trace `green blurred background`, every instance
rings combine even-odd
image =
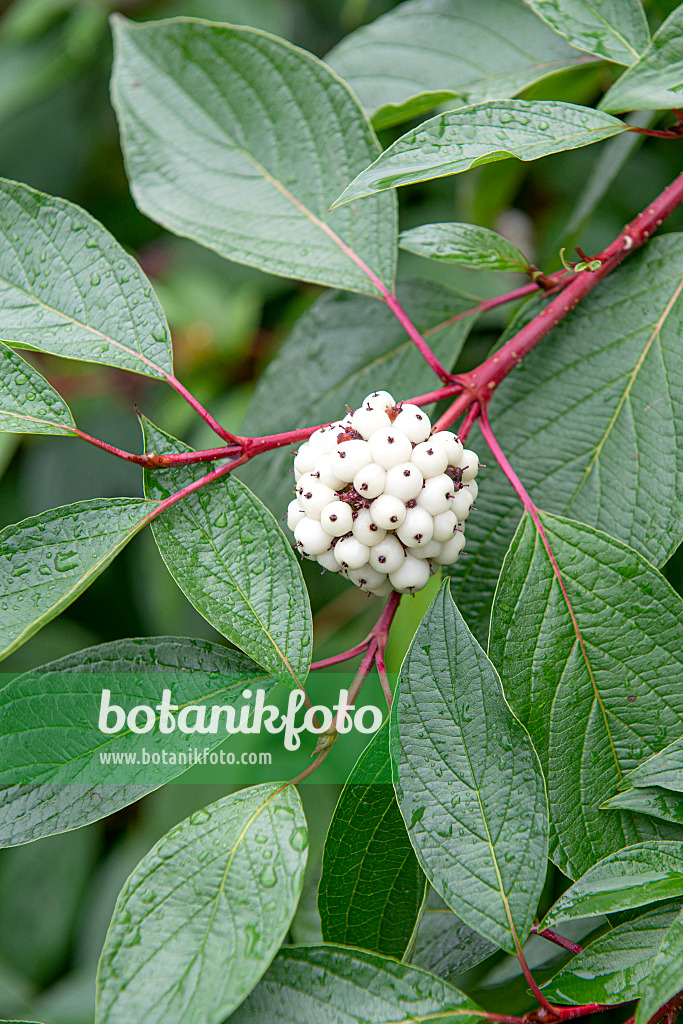
[[[107,16],[115,9],[138,21],[185,15],[254,26],[280,35],[322,57],[342,36],[397,5],[389,0],[167,0],[17,0],[0,6],[0,174],[80,204],[101,221],[140,262],[156,289],[173,331],[177,375],[229,430],[238,430],[255,382],[297,318],[322,291],[229,263],[193,243],[169,235],[138,212],[130,198],[107,86],[112,55]],[[0,1017],[23,1017],[51,1024],[92,1024],[95,969],[116,894],[137,861],[163,833],[197,807],[224,794],[229,787],[192,778],[167,787],[102,823],[0,854]],[[600,156],[608,142],[529,164],[508,160],[459,176],[401,190],[401,227],[434,221],[469,220],[507,233],[544,271],[559,268],[559,246],[578,242],[587,253],[597,251],[680,170],[680,146],[628,135],[631,158],[602,197]],[[165,571],[149,531],[139,537],[70,609],[3,664],[4,671],[16,673],[101,641],[139,635],[180,635],[222,640],[188,603]],[[0,434],[0,526],[79,498],[141,494],[140,470],[69,439]],[[140,450],[135,403],[154,421],[196,447],[213,446],[214,438],[180,399],[155,381],[111,369],[36,355],[36,364],[69,402],[80,428],[121,447]],[[321,576],[305,563],[315,620],[316,657],[323,657],[359,641],[372,623],[379,608],[337,577]],[[361,748],[356,740],[337,752],[322,782],[302,787],[312,831],[311,871],[291,939],[303,942],[315,937],[315,873],[325,829],[344,774]],[[399,273],[438,280],[484,298],[522,283],[516,276],[457,270],[402,254]],[[611,81],[606,65],[592,65],[571,77],[559,74],[522,95],[591,104]],[[530,1005],[509,958],[470,977],[472,986],[487,985],[486,1006],[522,1011]],[[512,311],[504,308],[481,319],[458,364],[462,369],[483,359]],[[395,670],[434,587],[402,607],[394,632],[391,667]],[[647,5],[653,29],[678,5],[672,0],[657,0]],[[666,570],[675,587],[683,585],[683,562],[678,556]],[[373,682],[366,699],[380,704],[379,688]],[[669,231],[683,227],[681,214],[670,221]],[[382,135],[386,145],[406,127]],[[549,879],[547,898],[561,881]]]

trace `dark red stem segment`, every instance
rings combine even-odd
[[[583,951],[583,947],[566,938],[550,929],[545,929],[540,932],[535,924],[532,928],[532,932],[576,955]]]

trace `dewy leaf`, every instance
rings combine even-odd
[[[683,972],[683,912],[681,912],[665,934],[656,957],[652,963],[648,977],[641,989],[641,996],[636,1010],[635,1024],[646,1024],[662,1006],[681,991]]]
[[[385,196],[362,208],[328,214],[330,205],[348,181],[379,154],[379,145],[363,112],[347,85],[311,54],[260,31],[183,18],[138,25],[115,15],[113,21],[115,53],[112,89],[132,193],[140,209],[173,232],[191,238],[233,260],[270,272],[378,296],[378,290],[348,253],[349,246],[388,288],[392,287],[396,250],[396,205],[394,196]]]
[[[637,999],[645,990],[655,957],[668,930],[675,921],[680,909],[680,903],[660,905],[628,922],[621,924],[605,935],[595,940],[558,972],[542,990],[549,1000],[561,999],[573,1004],[598,1003],[608,1005],[615,1005]]]
[[[624,782],[636,787],[643,787],[656,786],[683,793],[683,735],[662,750],[648,758],[627,776]]]
[[[405,825],[398,808],[392,783],[388,721],[375,736],[353,769],[342,792],[329,828],[323,853],[322,874],[318,892],[318,904],[324,942],[357,947],[401,959],[408,949],[425,895],[426,881],[407,835]]]
[[[541,512],[541,521],[563,583],[563,590],[531,518],[526,514],[505,559],[492,615],[490,654],[502,677],[507,699],[530,733],[547,777],[551,824],[551,855],[563,872],[575,878],[614,850],[659,836],[680,841],[682,832],[638,815],[600,810],[601,801],[614,793],[622,776],[646,755],[680,734],[683,720],[683,600],[645,559],[625,544],[584,525]]]
[[[238,1006],[264,973],[287,932],[300,896],[308,846],[306,824],[296,788],[272,783],[246,788],[196,812],[165,835],[142,860],[121,890],[103,949],[98,976],[97,1024],[125,1024],[144,1019],[147,1024],[219,1024]]]
[[[171,701],[180,710],[207,706],[234,707],[236,717],[247,703],[241,698],[246,687],[255,686],[267,693],[276,683],[243,654],[200,640],[162,637],[114,641],[83,650],[14,678],[0,692],[0,846],[15,845],[94,822],[131,803],[183,772],[190,764],[188,746],[194,739],[179,730],[136,733],[124,724],[120,732],[105,734],[98,728],[103,688],[110,690],[109,704],[127,711],[140,704],[157,707],[164,689],[171,690]],[[226,741],[226,729],[221,718],[222,731],[201,736],[206,747]],[[161,764],[142,763],[142,747],[148,756],[164,753]],[[104,723],[113,730],[118,717],[110,712]],[[138,763],[125,763],[126,758],[137,757]]]
[[[273,516],[241,482],[229,476],[191,494],[162,514],[154,523],[153,534],[166,565],[188,600],[215,628],[287,686],[296,688],[306,677],[311,658],[312,638],[311,614],[307,591],[295,556]],[[206,474],[206,466],[198,464],[145,473],[145,493],[159,501]],[[145,420],[143,424],[146,450],[185,452],[191,449]]]
[[[317,947],[294,947],[283,950],[275,959],[261,982],[231,1018],[232,1024],[320,1024],[322,1020],[333,1020],[350,1024],[390,1024],[394,1022],[428,1020],[430,1024],[472,1024],[479,1019],[480,1008],[463,993],[435,976],[414,967],[361,950],[325,946]],[[321,1019],[322,1005],[327,1011]]]
[[[172,352],[170,335],[161,307],[140,267],[102,226],[82,209],[61,199],[54,198],[17,183],[0,179],[0,336],[3,340],[76,360],[106,364],[160,379],[172,374]]]
[[[7,432],[41,434],[67,434],[76,427],[69,408],[61,397],[48,383],[43,376],[9,347],[0,343],[0,431]]]
[[[529,262],[522,252],[505,238],[493,230],[466,223],[437,223],[423,225],[404,232],[400,235],[399,242],[401,248],[415,254],[472,268],[524,272],[529,271]]]
[[[433,373],[388,307],[367,297],[335,292],[321,295],[300,319],[257,383],[241,430],[248,435],[274,433],[302,426],[301,367],[306,366],[306,425],[341,419],[347,404],[355,408],[365,396],[380,387],[391,391],[397,399],[406,399],[433,390]],[[423,279],[399,283],[396,294],[416,327],[427,334],[430,347],[446,367],[452,367],[475,320],[472,316],[444,327],[438,327],[455,314],[471,309],[479,300]],[[240,475],[278,517],[283,515],[293,491],[292,457],[288,449],[265,453],[241,470]]]
[[[415,0],[403,3],[380,18],[350,34],[327,55],[326,62],[348,82],[379,129],[422,115],[438,104],[454,99],[466,104],[508,98],[558,70],[585,63],[586,57],[572,49],[527,8],[521,0],[487,0],[485,6],[477,0]]]
[[[420,922],[411,963],[451,981],[497,952],[497,948],[472,930],[447,908],[434,891],[430,890],[427,900],[427,904]]]
[[[526,0],[529,6],[557,32],[566,37],[573,46],[622,64],[630,65],[636,62],[651,41],[647,20],[640,0],[561,0]]]
[[[636,109],[665,109],[679,107],[683,102],[683,5],[674,10],[661,26],[653,38],[651,44],[639,61],[626,71],[608,91],[599,104],[600,109],[614,113]]]
[[[500,100],[464,107],[437,115],[412,129],[386,149],[374,162],[357,176],[333,204],[333,209],[345,203],[399,186],[463,172],[469,168],[512,157],[527,161],[592,144],[624,131],[627,126],[616,118],[590,108],[569,103],[519,100]]]
[[[398,692],[392,712],[391,747],[398,802],[420,862],[432,886],[463,921],[493,943],[514,954],[516,949],[513,928],[522,945],[530,931],[545,878],[547,850],[547,807],[541,768],[529,738],[505,701],[498,676],[452,602],[446,580],[419,627],[402,667]]]
[[[638,843],[620,850],[601,860],[561,895],[545,916],[538,930],[552,928],[562,921],[611,914],[657,901],[683,896],[683,849],[678,842],[659,841]]]
[[[537,507],[587,523],[629,544],[655,565],[664,565],[683,538],[683,434],[679,410],[683,404],[683,234],[670,234],[655,239],[615,271],[564,320],[551,333],[496,390],[491,406],[492,429]],[[467,557],[454,566],[454,597],[477,637],[487,637],[489,609],[504,556],[522,515],[518,499],[475,429],[469,441],[488,468],[482,472],[480,510],[467,521]],[[517,330],[526,321],[526,315],[515,324]]]
[[[0,660],[10,654],[76,599],[102,572],[135,534],[145,525],[156,506],[155,502],[134,498],[86,500],[48,511],[6,527],[0,534]]]
[[[627,810],[643,814],[679,825],[683,825],[683,796],[658,787],[634,788],[619,793],[603,802],[600,808],[608,810]]]

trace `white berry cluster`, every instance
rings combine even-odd
[[[446,430],[433,433],[428,415],[416,405],[396,402],[387,391],[377,391],[368,396],[358,409],[328,426],[318,429],[297,451],[294,462],[296,497],[289,503],[287,521],[300,553],[332,571],[341,573],[364,591],[379,595],[417,591],[427,585],[434,563],[448,565],[456,561],[465,546],[464,525],[477,495],[478,456],[465,448],[455,434]]]

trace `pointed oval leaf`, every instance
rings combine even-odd
[[[559,898],[544,917],[539,930],[554,927],[558,922],[601,915],[608,915],[657,901],[683,896],[683,850],[680,843],[660,841],[639,843],[625,848],[605,858],[592,867]]]
[[[347,403],[353,408],[378,387],[390,390],[397,399],[407,399],[433,389],[433,373],[388,307],[366,297],[336,292],[321,295],[299,320],[257,383],[241,430],[248,435],[280,432],[302,426],[301,367],[306,365],[306,422],[310,425],[340,419]],[[427,335],[431,348],[446,367],[452,367],[476,318],[471,317],[441,327],[451,316],[472,308],[478,299],[426,280],[411,280],[398,283],[397,296],[416,327]],[[279,517],[293,496],[292,457],[287,449],[265,453],[239,472],[240,476]]]
[[[503,678],[506,696],[531,735],[547,776],[551,821],[551,856],[569,877],[577,877],[611,852],[658,835],[680,841],[683,832],[638,815],[599,810],[601,802],[614,792],[625,771],[669,739],[680,735],[683,718],[683,692],[679,683],[683,669],[683,600],[648,562],[625,544],[584,525],[541,512],[541,521],[563,583],[564,593],[531,517],[525,515],[504,562],[492,616],[490,653]]]
[[[144,1019],[147,1024],[219,1024],[238,1006],[263,974],[288,931],[300,895],[307,853],[306,822],[296,788],[276,783],[250,787],[195,812],[165,835],[142,860],[121,890],[103,948],[98,974],[97,1024],[125,1024]]]
[[[334,203],[333,207],[398,186],[459,173],[473,167],[511,157],[531,161],[551,154],[586,146],[624,131],[627,127],[622,121],[593,109],[568,103],[518,100],[501,100],[465,107],[438,115],[412,129],[386,149],[378,159],[358,175]]]
[[[530,7],[557,32],[566,37],[572,46],[622,64],[630,65],[637,61],[650,42],[650,33],[641,0],[562,0],[561,4],[554,0],[525,0]]]
[[[602,803],[601,808],[607,810],[623,810],[632,811],[683,826],[683,799],[680,794],[656,787],[636,787],[618,793]]]
[[[655,786],[678,792],[683,792],[683,735],[662,750],[647,759],[630,773],[624,781],[635,787],[644,787]]]
[[[469,104],[510,97],[556,71],[582,63],[586,60],[531,12],[521,0],[414,0],[402,3],[372,23],[350,34],[327,55],[326,62],[348,82],[380,129],[420,115],[453,98]],[[503,31],[491,32],[492,25],[503,26]]]
[[[670,926],[663,939],[658,952],[651,966],[648,978],[642,987],[635,1017],[635,1024],[646,1024],[660,1008],[681,991],[683,972],[683,910]]]
[[[375,736],[353,769],[342,792],[329,828],[323,853],[321,878],[318,891],[318,903],[324,942],[357,947],[401,959],[408,949],[425,895],[426,881],[407,835],[405,825],[398,808],[392,783],[388,721]]]
[[[215,628],[287,686],[296,687],[305,681],[312,654],[312,624],[308,595],[296,557],[273,516],[242,482],[231,477],[220,480],[182,499],[154,522],[153,534],[168,569],[189,601]],[[207,467],[201,463],[145,473],[145,491],[151,497],[159,501],[205,475]],[[144,420],[145,450],[183,453],[191,449]]]
[[[505,238],[493,230],[466,223],[436,223],[419,226],[400,234],[399,243],[401,248],[418,255],[475,269],[480,268],[495,270],[525,272],[529,271],[529,262],[522,252]]]
[[[497,948],[466,925],[448,909],[433,889],[429,891],[427,904],[420,922],[411,963],[451,981],[497,952]]]
[[[156,506],[155,502],[134,498],[86,500],[48,511],[7,527],[0,532],[0,660],[14,651],[76,599],[104,570],[134,535],[145,526]]]
[[[326,1008],[326,1019],[352,1024],[389,1024],[393,1022],[428,1020],[432,1024],[475,1024],[480,1008],[463,993],[427,972],[362,950],[342,948],[328,945],[319,947],[295,947],[284,950],[275,959],[263,979],[230,1020],[238,1024],[321,1024],[321,1001]]]
[[[683,9],[680,5],[665,21],[654,36],[650,46],[643,54],[640,60],[627,70],[608,91],[599,104],[600,109],[614,113],[638,109],[665,109],[679,107],[683,102]]]
[[[547,843],[547,807],[541,768],[525,730],[507,706],[496,671],[474,639],[452,601],[446,580],[416,633],[401,670],[398,695],[392,710],[391,746],[397,800],[421,865],[434,889],[463,921],[490,941],[515,954],[514,931],[522,944],[530,932],[546,873]]]
[[[0,431],[18,433],[45,434],[67,434],[75,428],[73,417],[66,403],[38,371],[7,346],[0,343]]]
[[[112,89],[132,193],[140,209],[175,233],[191,238],[229,258],[280,275],[377,295],[377,289],[348,253],[350,246],[388,288],[392,285],[396,252],[395,197],[383,197],[360,212],[350,210],[330,215],[327,210],[344,183],[378,155],[379,145],[359,103],[345,84],[313,55],[261,31],[182,18],[139,25],[115,15],[113,22],[115,53]]]
[[[683,234],[670,234],[654,239],[599,285],[496,390],[490,410],[493,430],[537,507],[587,523],[627,543],[656,565],[663,565],[683,539],[683,504],[677,499],[683,488],[683,436],[679,411],[683,403],[683,351],[679,342],[683,331]],[[477,513],[467,521],[467,558],[453,568],[454,596],[477,636],[487,638],[490,606],[503,559],[519,523],[521,509],[517,498],[476,429],[469,440],[488,468],[482,474],[482,494]],[[512,334],[530,317],[528,312],[516,321]],[[550,316],[558,299],[545,306]],[[534,304],[531,315],[544,307]]]
[[[561,999],[573,1004],[597,1003],[608,1005],[616,1005],[636,999],[644,992],[656,956],[666,934],[678,916],[680,903],[658,906],[628,922],[621,924],[605,935],[595,940],[558,972],[548,984],[542,987],[544,994],[551,1000]]]
[[[128,710],[141,703],[156,708],[166,688],[178,709],[204,705],[233,706],[238,715],[244,687],[256,685],[267,693],[276,682],[242,654],[205,641],[164,637],[114,641],[83,650],[14,678],[0,692],[0,846],[11,846],[91,823],[131,803],[183,772],[190,764],[188,746],[194,739],[179,731],[135,733],[125,726],[118,732],[104,735],[98,726],[103,688],[110,690],[109,704]],[[223,732],[202,736],[206,747],[222,743],[227,735]],[[143,748],[146,755],[163,754],[162,763],[156,765],[142,760]],[[106,723],[112,728],[117,715],[109,716]]]
[[[17,183],[0,178],[0,335],[4,340],[76,360],[106,364],[149,376],[164,378],[172,373],[172,352],[170,334],[160,306],[145,275],[134,260],[96,220],[79,207]]]

